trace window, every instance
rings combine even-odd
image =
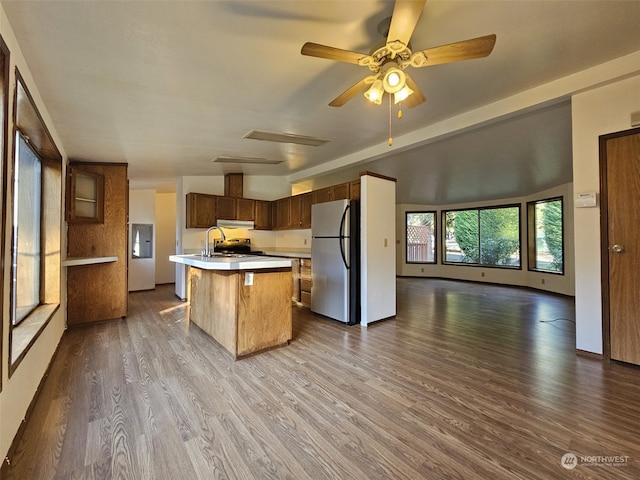
[[[10,365],[9,376],[13,373],[30,348],[58,309],[60,304],[62,193],[62,158],[49,133],[17,69],[14,105],[16,132],[13,151],[11,194],[7,197],[11,202],[10,209],[5,210],[11,214],[11,221],[7,224],[12,226],[11,245],[10,320]]]
[[[406,263],[435,263],[436,256],[435,245],[436,231],[435,212],[406,212]]]
[[[528,264],[529,270],[563,274],[564,270],[563,255],[563,198],[556,198],[527,203],[528,227]]]
[[[445,248],[444,263],[492,266],[507,268],[520,268],[520,206],[501,206],[450,211],[443,211],[443,222],[445,226],[444,239]]]
[[[17,325],[40,304],[41,278],[41,207],[42,185],[42,164],[36,153],[29,146],[27,142],[21,134],[16,133],[16,154],[14,171],[13,232],[13,246],[12,257],[14,271],[12,278],[12,325]]]
[[[0,311],[4,312],[4,269],[6,210],[5,199],[5,193],[7,190],[7,148],[8,116],[8,98],[10,65],[9,58],[10,52],[2,37],[0,35],[0,127],[2,130],[0,133],[0,168],[2,195],[0,195],[0,205],[2,212],[0,231],[1,232],[0,247],[3,256],[0,262],[0,276],[3,280],[0,286]],[[4,319],[0,319],[0,391],[2,391],[2,384],[4,357],[2,357],[4,338],[3,329],[4,323]]]

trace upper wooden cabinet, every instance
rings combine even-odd
[[[228,197],[243,198],[243,173],[229,173],[224,176],[224,195]]]
[[[349,186],[350,192],[350,199],[357,200],[361,199],[360,198],[361,183],[359,179],[355,181],[351,181]]]
[[[350,197],[350,182],[336,185],[330,187],[331,192],[330,196],[332,201],[334,200],[349,199]]]
[[[313,192],[309,192],[291,197],[291,206],[290,223],[289,228],[296,229],[294,228],[305,229],[311,227],[311,206],[313,202]]]
[[[346,183],[335,185],[328,187],[323,188],[313,191],[313,203],[323,203],[325,202],[343,199],[348,199],[352,198],[350,195],[350,186],[352,182],[346,182]]]
[[[206,228],[216,224],[218,219],[231,220],[254,221],[254,228],[258,230],[267,230],[306,229],[311,228],[311,204],[343,199],[360,199],[360,180],[352,181],[273,201],[259,200],[238,197],[229,194],[242,192],[242,174],[226,174],[225,179],[225,196],[191,193],[187,194],[187,228]]]
[[[272,227],[272,221],[271,217],[272,205],[273,202],[269,201],[259,200],[255,200],[254,215],[254,228],[258,230],[270,230]]]
[[[236,201],[236,214],[235,219],[245,221],[255,221],[255,209],[256,201],[251,199],[237,198]]]
[[[216,214],[216,196],[212,195],[195,193],[188,193],[186,196],[186,228],[207,228],[216,224],[217,219]]]
[[[216,199],[216,215],[218,219],[231,220],[236,219],[236,207],[237,205],[236,198],[229,197],[225,197],[218,196]]]
[[[66,220],[70,223],[104,223],[104,175],[88,171],[77,166],[69,165],[67,174],[68,184],[66,202]]]
[[[288,229],[290,225],[291,205],[291,197],[286,197],[276,201],[276,223],[275,225],[276,229]]]

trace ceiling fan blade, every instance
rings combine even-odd
[[[328,104],[333,107],[338,107],[342,106],[359,93],[366,89],[369,85],[368,78],[365,78],[360,81],[345,91]]]
[[[411,90],[413,90],[413,94],[412,94],[404,100],[404,103],[410,108],[416,107],[424,102],[426,98],[421,90],[418,86],[409,75],[406,75],[406,83]]]
[[[404,45],[408,45],[416,25],[424,8],[426,0],[396,0],[394,8],[387,38],[387,43],[398,41],[402,42]]]
[[[422,67],[435,65],[459,61],[485,57],[491,53],[494,47],[496,40],[496,34],[489,35],[432,48],[421,51],[426,57],[426,61],[419,64],[412,63],[413,66]]]
[[[358,65],[359,60],[369,55],[360,53],[323,45],[311,42],[306,42],[301,49],[301,54],[315,57],[328,59],[343,62],[350,63]]]

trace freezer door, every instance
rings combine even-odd
[[[349,235],[349,212],[346,208],[349,204],[349,200],[338,200],[336,201],[314,204],[312,206],[311,228],[313,237],[332,237],[344,235]],[[342,217],[346,209],[347,211],[345,220],[342,226],[342,231],[340,230]]]
[[[333,238],[314,238],[312,245],[312,274],[311,307],[312,311],[336,320],[347,323],[349,319],[349,273],[343,262],[340,246],[340,241],[345,243],[346,239]]]

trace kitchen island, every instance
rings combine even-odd
[[[236,358],[286,344],[292,337],[292,307],[291,303],[292,279],[291,259],[244,255],[224,256],[172,255],[169,260],[188,266],[188,290],[187,295],[190,307],[189,319],[213,338]]]

